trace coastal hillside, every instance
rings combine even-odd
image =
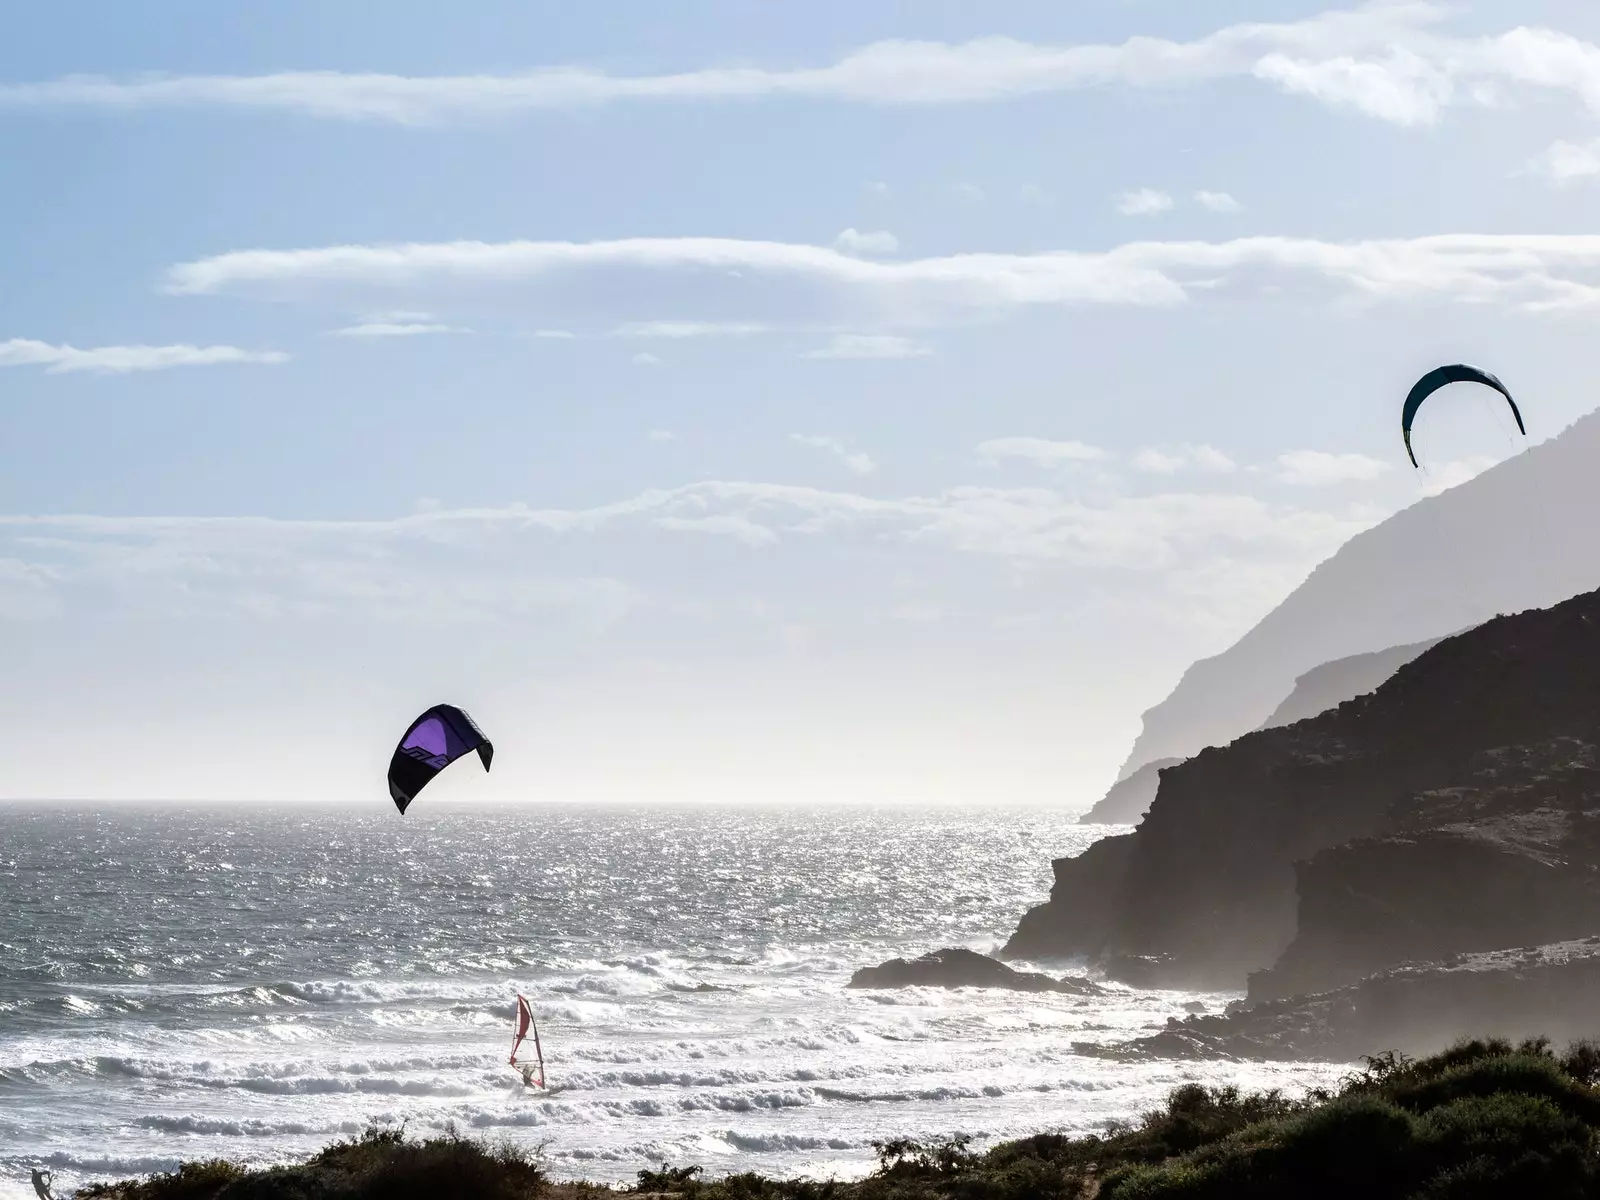
[[[1394,674],[1398,669],[1438,643],[1442,637],[1425,641],[1347,657],[1323,664],[1298,677],[1294,689],[1259,728],[1272,728],[1290,724],[1319,715],[1345,701],[1374,690]]]
[[[1224,653],[1192,664],[1168,698],[1144,714],[1143,728],[1119,775],[1123,779],[1151,760],[1189,757],[1208,745],[1222,745],[1266,722],[1306,671],[1333,660],[1421,641],[1475,625],[1497,614],[1554,604],[1600,583],[1600,524],[1574,515],[1600,510],[1600,414],[1589,414],[1551,440],[1535,446],[1462,485],[1416,503],[1349,541],[1264,619]]]
[[[1259,728],[1277,727],[1313,717],[1345,701],[1376,689],[1400,667],[1436,644],[1439,638],[1423,642],[1350,657],[1323,664],[1298,677],[1293,691]],[[1148,810],[1158,790],[1161,771],[1184,760],[1169,757],[1146,763],[1129,775],[1113,784],[1104,797],[1078,819],[1081,824],[1137,824]]]
[[[1088,956],[1112,975],[1132,982],[1237,988],[1249,983],[1252,1000],[1330,989],[1397,964],[1470,952],[1558,942],[1600,931],[1600,592],[1588,592],[1552,608],[1496,618],[1430,648],[1377,689],[1307,721],[1252,733],[1164,770],[1155,802],[1136,832],[1099,841],[1075,858],[1057,860],[1050,901],[1027,913],[1005,949],[1010,958]]]

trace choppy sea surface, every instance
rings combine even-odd
[[[1231,997],[1123,989],[1107,1000],[975,990],[846,991],[854,968],[951,944],[991,950],[1048,891],[1051,861],[1111,831],[1038,809],[912,810],[532,806],[517,812],[419,806],[408,814],[295,808],[48,808],[0,805],[0,1197],[30,1197],[29,1167],[53,1169],[60,1194],[85,1181],[169,1169],[182,1159],[218,1155],[256,1162],[284,1161],[380,1122],[541,1144],[554,1175],[619,1181],[663,1160],[721,1171],[853,1176],[869,1168],[873,1138],[967,1132],[983,1142],[1047,1128],[1086,1132],[1141,1112],[1185,1079],[1296,1088],[1326,1081],[1340,1069],[1324,1064],[1116,1063],[1074,1053],[1073,1042],[1112,1043],[1152,1030],[1196,1002],[1215,1008]],[[506,1063],[515,992],[533,1000],[552,1088],[529,1091]]]

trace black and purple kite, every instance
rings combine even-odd
[[[493,753],[492,744],[466,712],[452,705],[437,705],[424,712],[411,724],[394,752],[388,772],[388,783],[392,797],[402,815],[418,793],[442,770],[457,759],[476,749],[486,771],[490,769]]]

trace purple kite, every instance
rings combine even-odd
[[[493,753],[492,745],[470,716],[462,709],[449,705],[438,705],[427,710],[410,725],[395,751],[388,772],[388,782],[391,795],[402,815],[412,800],[438,773],[458,758],[476,750],[486,771],[490,769]]]

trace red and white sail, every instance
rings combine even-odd
[[[545,1086],[545,1073],[539,1036],[530,1005],[520,993],[516,997],[517,1003],[513,1027],[513,1039],[510,1060],[510,1066],[519,1067],[517,1053],[531,1029],[533,1037],[537,1068],[531,1063],[520,1066],[525,1085],[537,1084],[541,1088]]]

